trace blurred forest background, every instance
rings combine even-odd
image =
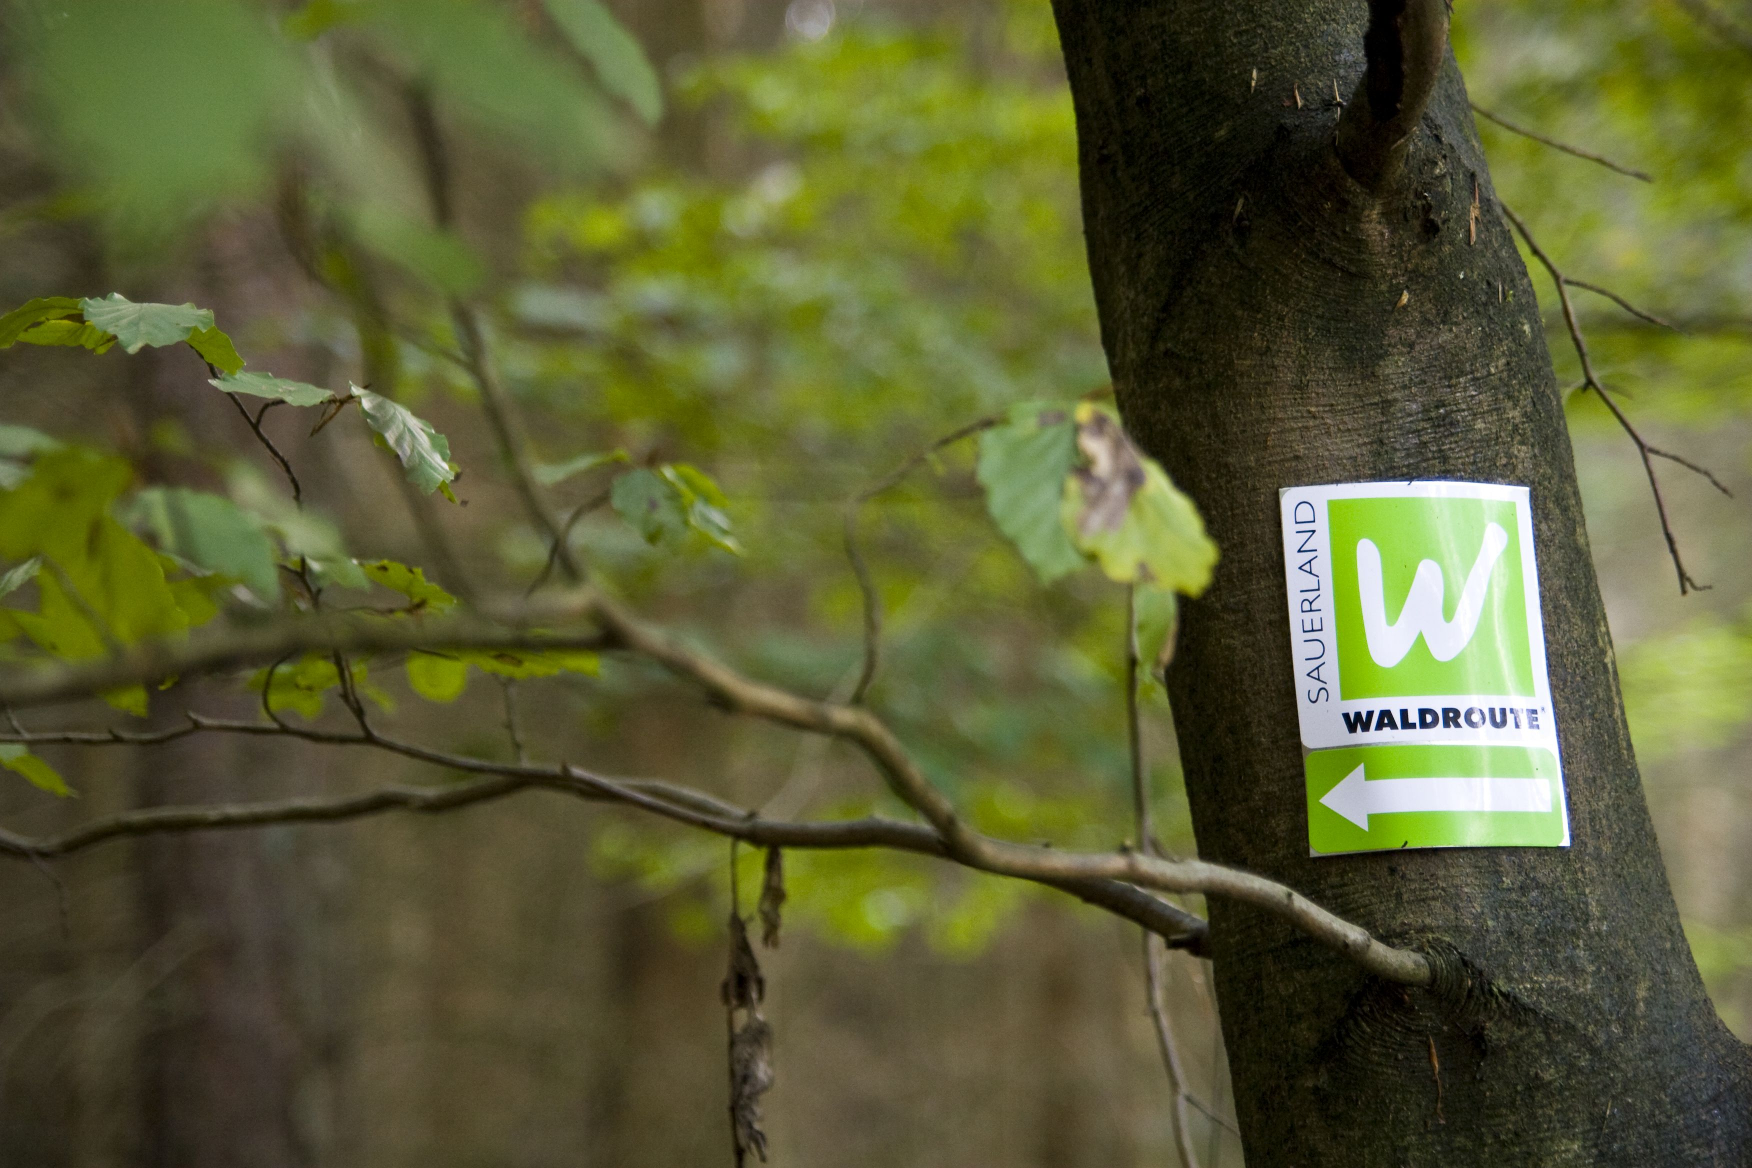
[[[610,5],[644,51],[527,0],[17,1],[0,39],[0,308],[42,295],[125,296],[210,306],[255,366],[338,390],[351,378],[413,406],[451,437],[462,506],[418,497],[353,426],[316,434],[278,410],[266,425],[352,553],[416,562],[454,592],[525,587],[545,554],[507,482],[453,346],[446,295],[476,303],[561,506],[597,500],[616,464],[565,466],[592,452],[698,465],[722,485],[737,552],[681,531],[650,544],[603,506],[572,529],[578,551],[625,596],[756,673],[808,692],[848,694],[858,675],[861,601],[843,552],[844,503],[946,432],[1026,398],[1071,400],[1106,383],[1079,229],[1073,121],[1046,0],[628,0]],[[649,1166],[729,1162],[722,1006],[727,844],[537,794],[452,815],[117,843],[55,865],[0,867],[0,1163],[37,1166]],[[1671,465],[1658,468],[1688,567],[1714,589],[1681,599],[1636,451],[1592,397],[1571,398],[1571,423],[1637,751],[1681,910],[1722,1017],[1752,1035],[1752,10],[1743,0],[1465,0],[1455,8],[1454,43],[1476,103],[1506,119],[1648,172],[1645,184],[1479,120],[1499,191],[1564,268],[1679,326],[1667,330],[1577,290],[1596,365],[1650,441],[1709,465],[1736,498]],[[1150,1165],[1174,1162],[1170,1095],[1145,1011],[1136,929],[1053,894],[887,854],[791,855],[785,943],[765,956],[779,1083],[765,1099],[774,1165]],[[989,524],[964,443],[862,510],[861,533],[890,621],[873,702],[982,827],[1013,837],[1107,848],[1131,834],[1122,690],[1125,593],[1092,571],[1043,588]],[[696,783],[779,816],[874,806],[876,783],[842,748],[720,718],[654,671],[606,662],[601,675],[528,682],[516,694],[531,753]],[[190,355],[13,348],[0,357],[0,419],[124,454],[145,481],[202,486],[264,509],[288,506],[266,457]],[[79,793],[62,801],[1,774],[0,824],[41,833],[130,806],[353,790],[372,780],[433,781],[427,767],[228,737],[150,750],[44,751]],[[1206,1165],[1239,1164],[1213,1004],[1200,962],[1175,954],[1169,992]],[[453,705],[424,702],[384,670],[398,732],[442,748],[504,751],[502,688],[480,674]],[[1164,844],[1192,853],[1166,701],[1152,692],[1145,726]],[[159,725],[185,705],[249,716],[251,697],[204,685],[153,698]],[[1265,91],[1324,102],[1328,79],[1259,76]],[[1561,379],[1580,380],[1552,296],[1546,314]],[[430,127],[441,138],[447,198],[432,200]],[[745,910],[759,861],[745,849]]]

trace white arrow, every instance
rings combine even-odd
[[[1320,803],[1367,831],[1371,814],[1403,812],[1547,812],[1551,811],[1551,785],[1546,778],[1438,777],[1366,781],[1363,764],[1358,766],[1321,798]]]

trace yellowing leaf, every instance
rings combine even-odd
[[[25,332],[45,322],[81,317],[80,301],[73,297],[36,297],[0,317],[0,348],[6,348],[23,339]]]
[[[1120,583],[1149,583],[1195,596],[1207,585],[1218,554],[1191,500],[1177,490],[1158,465],[1136,450],[1124,433],[1115,414],[1103,407],[1084,402],[1077,410],[1077,447],[1087,461],[1064,483],[1061,510],[1063,521],[1077,547],[1096,560],[1107,576]]]
[[[488,673],[512,679],[521,679],[552,676],[565,671],[596,677],[600,671],[600,659],[597,653],[584,650],[556,650],[526,651],[499,650],[463,652],[457,656]]]
[[[75,319],[58,319],[44,322],[28,328],[18,338],[20,342],[42,346],[83,347],[95,353],[105,353],[115,342],[114,336],[86,322]]]
[[[466,689],[469,667],[467,662],[456,657],[431,653],[413,652],[406,662],[406,674],[410,688],[418,695],[430,701],[444,703],[454,702]]]
[[[260,694],[268,685],[271,673],[272,681],[267,697],[269,707],[277,712],[287,709],[295,711],[307,720],[314,720],[322,713],[325,692],[340,685],[340,676],[332,657],[309,653],[296,661],[257,671],[248,682],[248,688]],[[354,662],[349,666],[356,684],[364,678],[363,663]]]
[[[410,609],[416,611],[443,612],[455,607],[457,599],[441,587],[427,580],[422,569],[385,559],[371,562],[360,562],[359,567],[367,578],[407,597]]]
[[[41,758],[31,753],[24,744],[0,743],[0,765],[22,776],[39,789],[61,797],[70,797],[72,793],[58,772]]]

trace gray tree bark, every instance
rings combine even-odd
[[[1563,410],[1529,277],[1498,209],[1457,66],[1443,49],[1427,110],[1396,128],[1393,92],[1362,84],[1369,9],[1361,0],[1135,0],[1054,0],[1076,107],[1088,248],[1106,348],[1127,427],[1196,500],[1224,555],[1209,593],[1188,605],[1170,685],[1201,856],[1269,874],[1385,938],[1434,953],[1442,975],[1429,992],[1381,985],[1263,911],[1213,903],[1213,961],[1249,1165],[1734,1165],[1752,1158],[1748,1051],[1718,1022],[1690,956],[1656,845],[1621,709],[1612,646],[1591,562]],[[1550,669],[1575,842],[1569,848],[1436,850],[1309,859],[1276,492],[1290,484],[1440,478],[1530,485]],[[1339,93],[1386,130],[1338,155]],[[1402,29],[1416,25],[1418,0],[1375,4]]]

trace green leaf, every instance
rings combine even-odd
[[[450,230],[435,227],[397,212],[378,207],[368,207],[353,217],[354,234],[371,250],[435,289],[450,295],[465,296],[480,286],[488,275],[484,262],[461,236]]]
[[[1005,422],[981,436],[976,477],[985,489],[988,511],[999,528],[1012,542],[1043,583],[1049,583],[1083,566],[1085,561],[1071,541],[1061,517],[1061,504],[1068,476],[1076,461],[1075,426],[1068,408],[1029,401],[1012,407]]]
[[[629,103],[648,124],[655,124],[662,114],[662,92],[657,74],[637,41],[598,0],[545,0],[547,10],[577,52],[590,62],[604,88]]]
[[[431,88],[441,111],[452,109],[489,135],[519,139],[543,161],[577,173],[611,156],[616,136],[615,116],[571,61],[527,33],[508,6],[467,0],[378,0],[370,5],[364,25],[387,55],[405,62],[404,69]]]
[[[608,464],[629,461],[629,456],[625,450],[617,449],[609,452],[583,454],[558,464],[538,464],[533,469],[533,475],[541,485],[551,487],[570,478]]]
[[[358,565],[368,579],[403,595],[409,600],[410,610],[442,613],[456,606],[457,599],[441,587],[428,581],[421,569],[390,560],[385,559],[371,562],[362,562]]]
[[[453,702],[462,695],[466,688],[468,676],[468,663],[452,656],[421,652],[413,652],[406,662],[406,673],[409,686],[415,693],[429,701],[444,703]]]
[[[249,679],[248,688],[259,693],[269,686],[270,673],[272,680],[267,697],[267,706],[276,712],[288,709],[294,710],[306,720],[314,720],[322,713],[325,692],[340,685],[340,676],[332,658],[326,655],[308,654],[298,660],[259,670]],[[357,681],[359,668],[356,662],[351,668]]]
[[[1140,661],[1151,679],[1160,683],[1173,655],[1178,624],[1178,599],[1174,591],[1151,584],[1134,585],[1133,602]]]
[[[616,512],[652,545],[677,540],[683,537],[689,529],[688,517],[682,499],[668,479],[648,468],[638,468],[616,478],[611,488],[611,504]]]
[[[107,212],[104,223],[159,251],[176,238],[176,228],[229,199],[262,187],[285,134],[277,133],[304,98],[303,67],[258,6],[233,0],[179,0],[174,4],[140,3],[136,0],[83,0],[52,9],[39,7],[37,19],[8,21],[7,46],[18,51],[18,81],[29,85],[45,151],[80,182],[93,209]]]
[[[0,743],[0,765],[22,776],[39,789],[60,797],[69,797],[73,794],[60,775],[52,767],[39,757],[31,753],[24,744]]]
[[[709,475],[690,464],[678,463],[661,466],[660,473],[680,497],[688,527],[703,536],[711,543],[732,554],[740,555],[743,551],[731,533],[730,521],[722,508],[727,505],[727,498],[717,483]]]
[[[7,348],[22,339],[26,331],[43,322],[81,317],[80,301],[75,297],[37,297],[0,317],[0,348]]]
[[[303,382],[279,378],[267,373],[240,372],[209,380],[211,384],[228,393],[239,393],[281,401],[294,406],[311,406],[332,400],[334,395],[328,390]]]
[[[217,327],[193,330],[186,341],[205,362],[227,375],[235,375],[241,371],[245,363],[236,350],[229,336]]]
[[[301,507],[280,491],[268,477],[246,460],[235,460],[227,470],[227,489],[233,500],[253,514],[260,517],[271,534],[279,540],[292,567],[297,568],[301,560],[318,588],[332,585],[361,590],[369,589],[370,582],[346,551],[337,527],[311,507]]]
[[[0,458],[0,489],[10,490],[24,481],[29,475],[29,468],[25,464],[9,459]]]
[[[406,477],[423,491],[429,494],[454,480],[456,475],[450,464],[450,451],[447,439],[430,425],[397,403],[373,392],[352,385],[352,391],[360,400],[362,410],[369,425],[398,457],[406,470]]]
[[[52,452],[61,448],[62,444],[55,439],[29,427],[0,423],[0,456],[15,458],[27,458],[37,454]]]
[[[33,326],[24,332],[19,338],[21,342],[40,346],[83,347],[100,355],[114,345],[116,338],[111,334],[84,321],[72,319],[62,319],[49,321]]]
[[[153,487],[137,492],[128,511],[131,523],[149,529],[162,549],[205,570],[239,580],[263,601],[272,604],[279,598],[280,590],[275,551],[260,520],[224,497],[184,488]]]
[[[85,298],[79,304],[88,323],[115,336],[126,352],[132,354],[147,346],[160,347],[187,341],[194,331],[215,329],[213,313],[190,304],[175,305],[131,302],[115,292],[101,299]]]
[[[41,556],[33,556],[9,570],[0,577],[0,598],[17,590],[35,578],[41,567]]]
[[[1083,402],[1076,411],[1076,445],[1087,461],[1063,484],[1062,519],[1076,546],[1096,560],[1108,578],[1123,583],[1147,582],[1196,597],[1207,586],[1218,550],[1206,534],[1194,504],[1173,485],[1157,463],[1138,452],[1124,433],[1117,416],[1106,408]]]
[[[33,635],[49,650],[71,660],[107,652],[106,639],[128,646],[144,639],[181,633],[188,619],[168,589],[158,555],[108,515],[110,505],[132,478],[128,464],[71,446],[37,458],[29,478],[10,491],[0,492],[0,557],[22,559],[41,554],[47,570],[38,578],[43,617],[52,627]]]

